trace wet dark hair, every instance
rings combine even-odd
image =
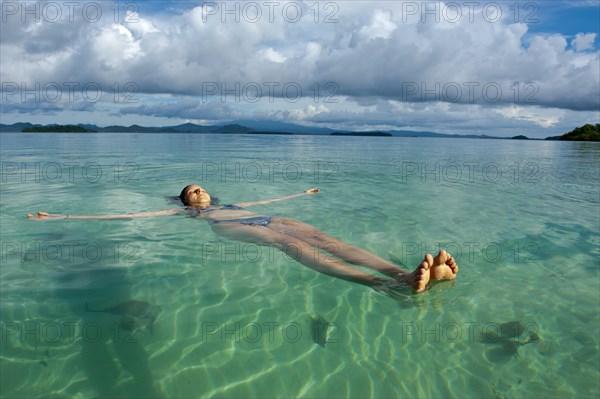
[[[189,185],[188,185],[184,188],[183,189],[180,194],[179,197],[170,197],[173,198],[179,198],[180,202],[187,206],[191,205],[185,201],[185,196],[186,192],[190,187],[195,185],[196,184],[191,184]],[[218,205],[219,203],[219,198],[211,196],[211,200],[210,205]]]
[[[185,194],[188,189],[194,185],[192,184],[191,184],[184,187],[179,196],[180,201],[185,205],[189,205],[185,200]]]

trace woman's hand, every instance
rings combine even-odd
[[[39,211],[37,214],[37,219],[34,215],[30,214],[27,215],[27,219],[32,220],[43,220],[48,219],[46,220],[61,219],[67,219],[68,215],[49,214],[49,213]]]
[[[306,194],[316,194],[320,192],[319,188],[316,188],[316,187],[305,191]]]

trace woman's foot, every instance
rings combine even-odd
[[[377,282],[374,287],[376,290],[388,293],[402,286],[410,286],[415,293],[422,293],[428,289],[430,280],[454,280],[458,271],[458,267],[453,257],[444,250],[441,250],[435,258],[430,254],[426,254],[420,265],[411,273],[396,274],[395,280],[387,279],[376,279]]]
[[[415,293],[419,293],[423,292],[427,290],[431,275],[430,272],[431,268],[434,263],[434,259],[430,254],[426,254],[423,260],[419,266],[411,273],[401,274],[396,275],[395,280],[400,283],[407,285],[411,287]]]
[[[416,268],[414,272],[410,274],[410,284],[413,290],[417,293],[423,292],[427,289],[431,275],[431,267],[433,264],[433,260],[430,254],[426,254],[421,264]]]
[[[433,262],[430,269],[430,275],[431,279],[436,280],[451,280],[455,279],[458,271],[458,266],[455,261],[453,257],[449,253],[444,250],[440,250],[437,256],[433,258]]]

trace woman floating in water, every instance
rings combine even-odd
[[[273,246],[304,265],[319,272],[374,288],[375,290],[392,294],[400,288],[408,286],[418,293],[425,291],[432,280],[454,280],[459,269],[452,256],[443,249],[435,257],[427,253],[420,265],[411,273],[365,250],[355,247],[329,236],[312,226],[292,219],[249,212],[246,208],[319,193],[319,188],[313,188],[300,193],[279,198],[252,202],[243,202],[223,206],[211,205],[211,197],[200,185],[188,185],[182,191],[179,198],[186,207],[186,214],[206,219],[217,234],[230,239],[266,246]],[[180,214],[182,209],[169,210],[117,215],[98,215],[94,216],[49,214],[44,212],[38,212],[38,219],[58,220],[63,219],[102,219],[107,220],[139,218]],[[351,264],[366,267],[392,278],[382,278],[355,268]],[[324,255],[316,249],[327,252],[331,255]],[[36,219],[30,214],[28,219]]]

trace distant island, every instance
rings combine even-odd
[[[150,127],[137,125],[126,126],[114,125],[102,127],[92,124],[53,124],[43,125],[27,123],[0,124],[0,133],[16,132],[33,133],[158,133],[162,134],[171,133],[201,133],[267,135],[320,135],[343,136],[390,137],[450,138],[500,139],[507,140],[529,140],[600,141],[600,124],[586,124],[560,136],[554,136],[543,139],[530,138],[521,134],[510,137],[501,137],[482,134],[447,134],[434,132],[399,130],[377,131],[339,131],[322,127],[306,126],[283,122],[264,120],[240,120],[222,125],[200,125],[192,123],[187,123],[171,126]]]
[[[330,134],[333,136],[369,136],[386,137],[390,137],[394,136],[390,133],[380,132],[334,132]]]
[[[76,133],[95,132],[94,130],[86,129],[81,126],[77,125],[51,125],[47,126],[36,126],[25,128],[21,132],[52,132],[57,133],[72,132]]]
[[[0,132],[44,132],[53,133],[72,132],[85,133],[89,132],[106,133],[204,133],[231,134],[274,135],[317,135],[350,136],[391,137],[466,138],[491,139],[507,139],[509,138],[472,134],[449,134],[421,131],[390,130],[386,131],[339,131],[327,128],[297,125],[295,124],[268,120],[262,121],[243,120],[221,125],[201,125],[188,123],[172,126],[148,127],[135,124],[130,126],[113,125],[102,127],[93,124],[61,125],[57,124],[41,125],[26,123],[17,123],[10,125],[0,124]]]
[[[571,131],[559,137],[559,139],[563,141],[600,141],[600,124],[593,125],[591,124],[587,124],[583,126],[578,127]]]

